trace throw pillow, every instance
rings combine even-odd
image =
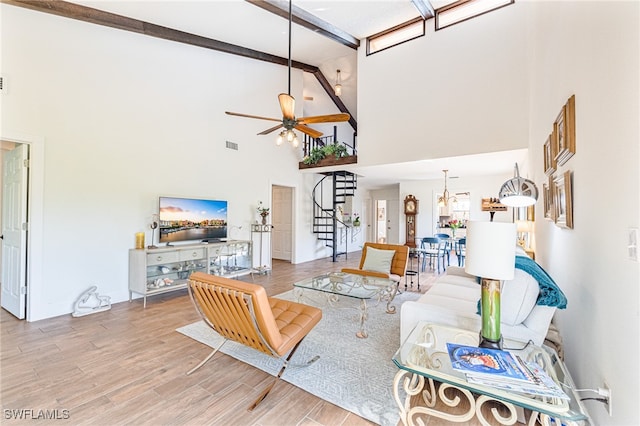
[[[384,273],[390,273],[391,266],[393,257],[395,254],[395,250],[384,250],[376,249],[371,247],[367,247],[366,255],[364,263],[362,269],[372,271]]]
[[[535,305],[540,291],[538,283],[531,275],[519,269],[515,269],[513,280],[505,281],[502,283],[501,300],[501,322],[510,325],[517,325],[521,323],[528,317]]]

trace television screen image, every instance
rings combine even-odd
[[[159,202],[160,242],[169,243],[174,242],[200,240],[213,241],[225,239],[227,235],[227,201],[164,197],[160,197]]]

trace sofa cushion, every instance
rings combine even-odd
[[[376,249],[372,247],[367,247],[365,260],[362,269],[365,270],[380,272],[390,274],[392,260],[396,250],[384,250]]]
[[[469,277],[453,275],[449,275],[448,273],[439,278],[436,282],[433,287],[435,287],[441,284],[447,284],[454,285],[459,287],[472,288],[477,292],[477,296],[481,295],[480,294],[480,284],[478,280],[473,276]]]
[[[539,286],[537,281],[529,274],[519,269],[515,269],[514,280],[504,281],[502,285],[501,298],[501,322],[511,325],[516,325],[522,323],[529,315],[536,304],[539,292]]]
[[[450,284],[445,282],[439,282],[435,284],[424,295],[435,295],[449,297],[455,299],[465,300],[473,302],[476,302],[480,296],[481,291],[481,287],[476,284],[473,287]],[[418,300],[422,300],[423,296]]]
[[[436,306],[448,310],[457,314],[463,315],[475,312],[476,301],[474,301],[462,298],[451,297],[443,295],[431,294],[429,291],[418,300],[418,302],[424,305],[424,309],[428,309],[432,306]]]

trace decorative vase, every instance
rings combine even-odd
[[[262,224],[265,225],[267,224],[267,215],[262,215]]]
[[[354,220],[353,222],[353,226],[355,227],[359,227],[360,225],[360,221],[358,220]]]

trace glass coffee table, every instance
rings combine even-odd
[[[397,282],[387,279],[340,272],[332,272],[304,280],[294,283],[294,293],[300,302],[304,290],[311,290],[326,293],[329,303],[334,303],[338,301],[340,296],[348,297],[360,300],[360,329],[355,335],[360,338],[367,338],[366,322],[368,314],[367,300],[374,299],[379,303],[386,302],[386,313],[393,314],[396,312],[396,307],[391,304],[397,292]]]
[[[524,409],[531,410],[528,425],[536,425],[538,420],[545,425],[591,425],[591,420],[575,390],[575,386],[566,367],[552,348],[504,339],[504,348],[528,362],[536,362],[561,388],[569,399],[534,395],[500,389],[491,386],[469,383],[464,373],[453,369],[447,349],[447,342],[471,346],[478,346],[478,332],[423,322],[419,322],[393,357],[393,361],[400,369],[394,379],[394,398],[399,409],[403,425],[423,424],[426,416],[434,416],[453,422],[467,422],[475,416],[484,425],[511,425],[519,421],[524,422]],[[504,407],[503,413],[493,408],[483,410],[483,405],[489,402]],[[494,417],[489,420],[484,417],[488,412]],[[437,391],[434,382],[440,383]],[[405,395],[403,402],[401,392]],[[438,398],[441,402],[437,408]],[[444,403],[445,409],[440,409]]]

